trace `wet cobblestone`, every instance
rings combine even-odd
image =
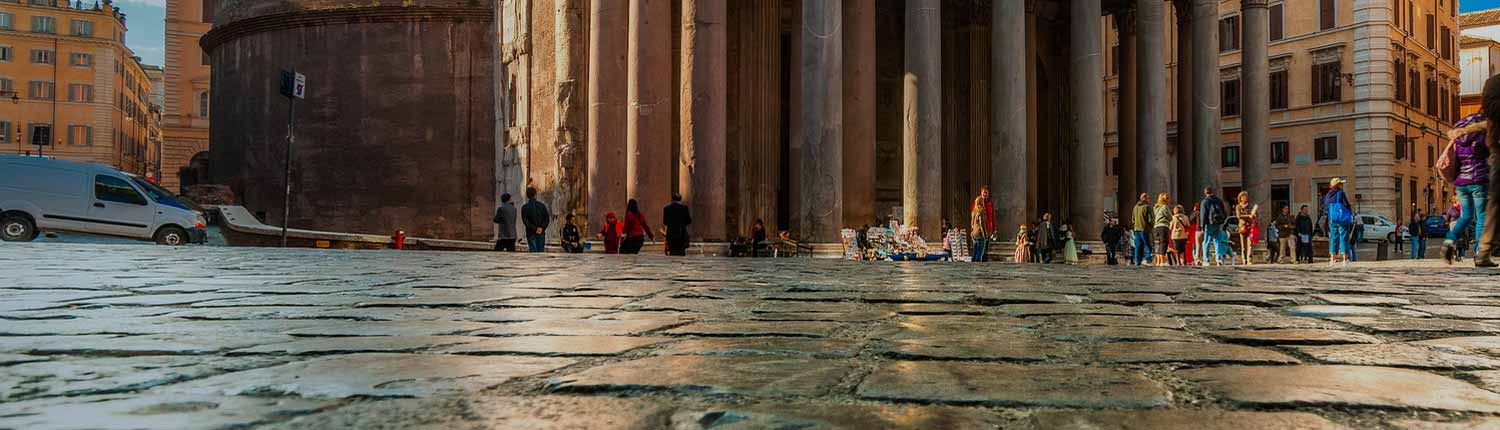
[[[0,246],[0,395],[0,429],[434,428],[621,429],[897,428],[1156,429],[1475,428],[1500,423],[1500,271],[1386,266],[1335,271],[1322,267],[1271,266],[1212,270],[986,264],[861,263],[827,260],[613,258],[593,256],[78,245],[54,243]]]

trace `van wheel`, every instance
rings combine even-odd
[[[7,214],[0,218],[0,238],[5,241],[22,242],[28,242],[33,240],[37,237],[38,231],[36,226],[28,217],[18,214]]]
[[[1387,242],[1393,244],[1397,241],[1397,237],[1395,233],[1390,233],[1387,238]]]
[[[175,246],[186,244],[188,241],[188,233],[182,228],[169,226],[162,229],[158,232],[155,238],[155,242],[162,245]]]

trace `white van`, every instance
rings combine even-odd
[[[34,156],[0,155],[0,239],[7,241],[32,241],[43,231],[65,231],[151,240],[161,244],[174,245],[203,242],[206,236],[204,217],[160,187],[134,175],[101,165],[66,161]]]

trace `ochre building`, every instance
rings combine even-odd
[[[149,178],[155,178],[158,164],[150,134],[149,100],[153,87],[138,59],[123,43],[126,31],[126,17],[109,4],[76,5],[65,2],[30,0],[23,2],[0,2],[0,152],[42,154],[70,160],[104,164]]]
[[[178,190],[185,176],[191,184],[199,172],[183,172],[194,158],[207,158],[211,112],[210,67],[209,56],[199,47],[199,40],[213,25],[217,1],[213,0],[167,0],[165,31],[165,89],[163,96],[162,154],[164,169],[163,185],[170,190]]]

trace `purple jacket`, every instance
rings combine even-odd
[[[1455,161],[1458,165],[1458,175],[1454,182],[1455,186],[1462,186],[1480,184],[1484,184],[1488,182],[1489,167],[1487,158],[1490,154],[1486,145],[1486,132],[1478,132],[1459,137],[1454,143]],[[1473,114],[1461,119],[1455,126],[1459,128],[1484,120],[1480,114]]]

